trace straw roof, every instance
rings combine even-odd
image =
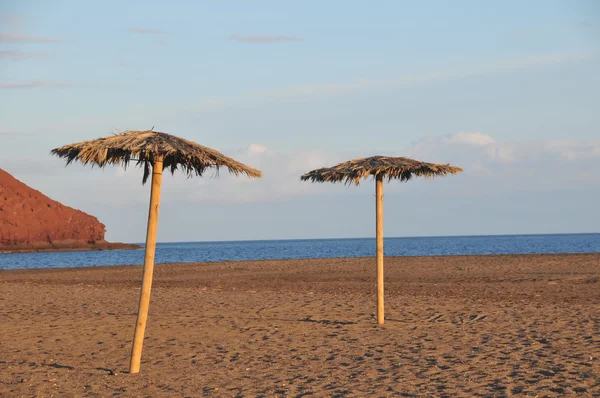
[[[131,160],[144,168],[143,183],[147,181],[154,159],[159,156],[163,156],[163,169],[168,169],[173,173],[179,168],[190,177],[194,175],[201,176],[207,168],[215,168],[217,173],[220,167],[226,167],[234,175],[244,174],[249,177],[258,178],[262,177],[261,171],[251,168],[228,157],[217,151],[188,140],[165,133],[149,130],[147,131],[127,131],[106,137],[63,146],[52,150],[51,153],[67,160],[67,165],[76,160],[86,164],[96,165],[102,168],[108,164],[115,165],[121,164],[126,168]]]
[[[389,181],[393,179],[399,179],[402,181],[407,181],[414,177],[428,177],[443,176],[449,174],[455,174],[463,171],[461,168],[447,165],[428,163],[417,160],[401,157],[374,156],[370,157],[352,160],[339,164],[333,167],[317,169],[309,172],[301,176],[301,181],[324,182],[343,182],[346,184],[354,184],[359,185],[361,179],[365,179],[370,176],[380,176]]]

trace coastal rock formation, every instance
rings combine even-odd
[[[71,208],[51,199],[40,192],[19,181],[5,171],[0,168],[0,251],[70,250],[74,249],[83,250],[125,248],[132,245],[114,244],[109,243],[104,240],[106,228],[97,218],[78,210]]]

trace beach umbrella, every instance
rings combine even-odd
[[[403,157],[372,156],[374,157],[351,160],[332,167],[313,170],[301,176],[301,181],[324,182],[343,182],[349,185],[359,185],[361,180],[373,176],[376,183],[376,247],[377,269],[377,324],[384,324],[384,280],[383,257],[383,180],[399,179],[401,181],[407,181],[415,177],[428,177],[443,176],[449,174],[455,174],[463,170],[454,166],[429,163]]]
[[[148,311],[153,272],[162,175],[164,169],[168,169],[172,174],[179,168],[190,177],[195,176],[202,176],[207,169],[214,168],[217,173],[222,166],[235,176],[243,174],[249,177],[260,178],[263,174],[258,170],[254,169],[225,156],[217,151],[188,140],[165,133],[151,131],[129,131],[102,138],[63,146],[52,150],[51,153],[67,160],[67,165],[76,160],[86,165],[103,167],[107,165],[121,165],[126,168],[131,161],[144,168],[142,184],[146,183],[152,172],[152,180],[143,270],[142,283],[130,363],[129,373],[139,373],[142,348]]]

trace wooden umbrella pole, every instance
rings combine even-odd
[[[377,267],[377,324],[384,324],[384,270],[383,229],[383,179],[382,175],[376,175],[376,245]]]
[[[140,368],[141,357],[146,324],[148,312],[152,282],[156,244],[157,227],[158,221],[163,165],[163,161],[162,157],[156,157],[152,166],[152,180],[146,240],[142,283],[139,301],[139,305],[133,341],[129,371],[131,373],[138,373]]]

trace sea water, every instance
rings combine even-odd
[[[157,243],[155,263],[203,262],[311,258],[362,257],[375,255],[375,238],[358,238],[352,239],[257,240],[252,241],[191,242]],[[418,237],[402,238],[386,237],[384,241],[384,252],[386,256],[417,256],[517,254],[576,253],[600,253],[600,234],[556,234],[552,235],[513,235],[434,237]],[[8,253],[0,254],[0,269],[52,268],[143,264],[144,250],[117,250],[107,251],[44,252],[38,253]]]

